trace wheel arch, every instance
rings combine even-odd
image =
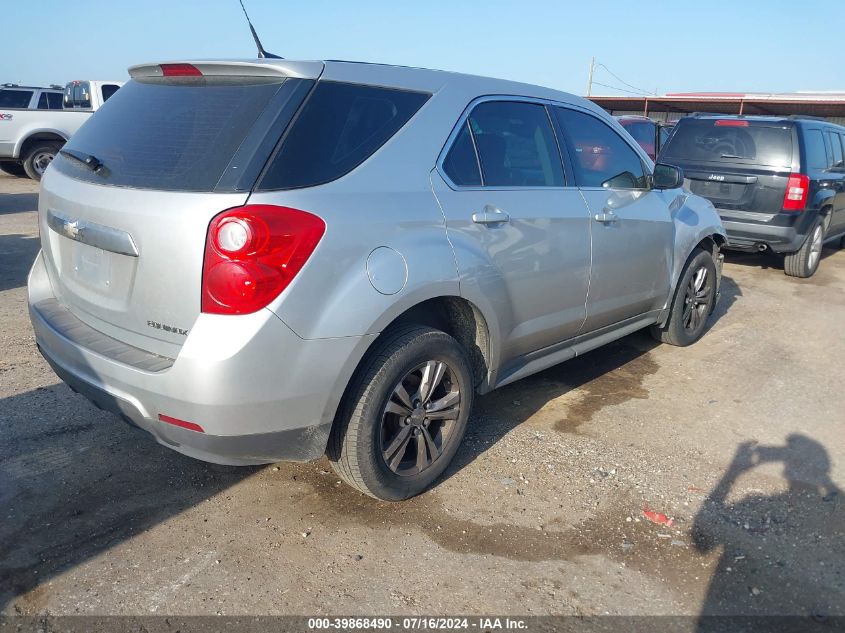
[[[22,161],[27,151],[37,143],[46,141],[64,144],[69,139],[57,130],[50,129],[31,130],[21,141],[15,153]]]

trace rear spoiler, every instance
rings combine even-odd
[[[257,59],[253,60],[205,60],[150,63],[131,66],[127,71],[132,78],[151,77],[162,77],[166,75],[166,69],[178,69],[182,71],[172,74],[182,76],[223,76],[280,77],[310,79],[318,79],[326,65],[320,61],[293,61],[278,59]]]

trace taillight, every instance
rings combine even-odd
[[[783,211],[801,211],[805,209],[809,193],[809,177],[801,174],[791,174],[788,179],[786,190],[783,202]]]
[[[202,72],[197,68],[191,64],[183,63],[173,63],[169,64],[159,64],[164,77],[202,76]]]
[[[205,248],[202,285],[202,311],[206,313],[225,314],[244,314],[254,312],[266,306],[285,289],[298,273],[311,255],[325,232],[325,222],[315,215],[296,209],[270,205],[248,205],[225,211],[214,218],[209,226]]]
[[[726,119],[722,120],[716,120],[714,125],[718,127],[749,127],[749,123],[745,120],[735,119]]]

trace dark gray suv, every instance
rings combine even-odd
[[[784,255],[784,270],[787,275],[798,277],[812,277],[819,265],[824,242],[838,241],[842,246],[845,235],[845,128],[820,119],[805,117],[786,117],[700,115],[681,119],[659,159],[682,167],[693,192],[711,200],[718,211],[728,235],[728,248],[745,250],[767,250]]]

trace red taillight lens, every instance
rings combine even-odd
[[[244,314],[254,312],[266,306],[285,289],[305,264],[325,232],[325,223],[317,216],[300,210],[270,205],[249,205],[228,210],[215,217],[210,224],[207,236],[204,259],[202,289],[202,311],[206,313],[225,314]]]
[[[183,63],[174,63],[172,64],[161,64],[160,67],[164,76],[168,77],[189,76],[202,76],[202,72],[197,68],[191,64]]]
[[[744,120],[732,119],[727,119],[725,120],[716,120],[714,125],[720,127],[748,127],[749,125],[748,121]]]
[[[805,209],[809,193],[809,177],[801,174],[793,174],[789,176],[783,202],[783,211],[801,211]]]

